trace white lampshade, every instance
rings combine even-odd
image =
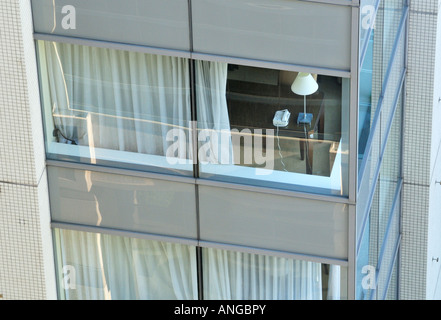
[[[307,73],[299,72],[291,87],[291,89],[295,94],[302,95],[306,96],[315,93],[318,89],[318,84],[310,73]]]

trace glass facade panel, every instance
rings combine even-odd
[[[370,295],[372,290],[375,289],[376,279],[376,264],[372,264],[369,253],[370,245],[370,225],[369,216],[367,216],[367,220],[365,225],[361,233],[362,237],[358,246],[357,256],[356,261],[356,287],[355,300],[369,300]]]
[[[346,271],[345,267],[264,255],[252,254],[218,249],[204,248],[202,253],[203,259],[203,272],[204,298],[208,300],[338,300],[347,300],[347,291],[344,280]]]
[[[356,298],[389,297],[394,291],[389,287],[399,236],[399,198],[401,171],[401,119],[406,37],[402,23],[405,0],[360,0],[360,52],[358,140],[359,177],[351,177],[349,141],[356,123],[348,123],[353,110],[350,82],[354,79],[351,50],[354,4],[350,1],[335,4],[310,1],[225,1],[220,5],[212,0],[168,1],[160,3],[130,1],[122,7],[119,1],[110,0],[102,14],[97,14],[101,2],[73,6],[79,28],[63,28],[67,3],[42,0],[41,6],[34,5],[35,30],[38,35],[37,47],[47,159],[61,161],[48,166],[53,222],[110,228],[123,232],[136,232],[203,242],[197,245],[222,245],[319,257],[331,261],[356,263]],[[60,296],[64,299],[198,299],[202,296],[206,299],[344,299],[348,297],[346,268],[284,258],[174,244],[109,235],[55,229]],[[169,178],[190,183],[155,181],[138,177],[63,168],[66,162],[97,165],[119,173],[127,169],[182,176]],[[347,202],[348,194],[353,195],[351,178],[359,180],[356,210],[356,261],[351,260],[350,211],[355,204]],[[296,197],[288,190],[309,193],[308,197]],[[302,80],[310,81],[307,91]],[[170,56],[142,52],[159,52]]]
[[[47,153],[48,158],[130,168],[152,168],[156,171],[179,173],[192,176],[190,125],[191,121],[190,103],[189,64],[188,59],[61,43],[38,41],[38,49],[45,124]]]
[[[381,137],[381,145],[384,146],[387,144],[387,136],[390,132],[390,128],[392,125],[393,118],[401,112],[396,112],[398,103],[401,96],[404,77],[404,72],[405,68],[404,61],[404,54],[405,38],[403,33],[399,39],[397,46],[397,50],[395,51],[396,57],[393,61],[393,63],[389,71],[387,87],[384,93],[382,101],[382,107],[380,123]]]
[[[372,38],[372,34],[375,27],[375,22],[377,11],[381,0],[360,0],[360,64],[362,64],[366,56],[369,45],[370,47],[370,42]]]
[[[369,151],[369,153],[365,154],[362,164],[363,172],[362,170],[363,175],[359,177],[360,181],[359,192],[359,198],[357,202],[357,214],[358,224],[361,225],[366,220],[366,216],[369,212],[369,208],[373,198],[373,193],[376,187],[378,180],[378,176],[380,168],[380,154],[381,150],[380,137],[381,130],[376,130],[372,132],[370,137],[371,141]]]
[[[373,37],[372,36],[367,40],[365,56],[363,58],[363,63],[360,70],[359,97],[359,120],[358,129],[359,127],[358,136],[358,152],[359,164],[361,164],[363,158],[364,158],[369,135],[371,131],[371,127],[374,116],[372,105],[373,67]]]
[[[296,260],[273,256],[230,251],[218,249],[200,248],[193,246],[107,234],[61,229],[56,228],[54,234],[56,255],[57,283],[59,298],[65,300],[192,300],[200,299],[211,300],[340,300],[347,299],[347,267]],[[202,259],[198,258],[197,250],[201,250]]]
[[[394,119],[390,132],[386,148],[384,154],[378,182],[378,187],[380,191],[376,200],[378,203],[379,227],[378,227],[380,239],[384,237],[385,227],[386,229],[390,216],[392,207],[396,198],[396,191],[399,186],[401,175],[401,160],[402,120],[401,113],[397,112]],[[401,110],[401,100],[398,106],[398,110]]]
[[[378,267],[377,284],[376,299],[381,300],[386,300],[388,288],[390,285],[394,270],[394,266],[397,260],[397,253],[399,242],[400,229],[399,231],[400,210],[399,199],[397,205],[391,214],[390,218],[387,225],[388,227],[387,231],[382,239],[379,260],[381,263]]]
[[[196,247],[190,246],[104,234],[60,229],[54,230],[57,259],[58,282],[59,298],[63,300],[154,300],[158,299],[177,300],[194,300],[198,298],[196,258]]]
[[[39,40],[38,48],[47,155],[49,159],[70,161],[106,166],[174,174],[322,194],[344,196],[348,195],[349,79],[329,76],[238,65],[221,62],[195,61],[195,78],[191,77],[189,59]],[[313,86],[304,93],[301,81],[306,74]],[[192,110],[192,88],[195,88],[196,117]],[[199,164],[199,172],[194,172],[194,164]],[[194,150],[195,140],[198,144]]]
[[[397,88],[401,86],[402,73],[404,69],[404,54],[406,39],[406,33],[401,31],[404,4],[404,0],[394,0],[390,1],[382,1],[378,4],[372,3],[376,1],[369,1],[361,7],[361,34],[369,39],[360,38],[360,84],[359,107],[359,159],[361,164],[364,157],[368,155],[367,145],[370,133],[375,130],[376,120],[377,109],[381,109],[381,114],[378,114],[378,120],[384,130],[389,124],[390,119],[389,115],[396,100]],[[365,22],[374,20],[374,24],[369,24]],[[376,16],[371,18],[371,14],[377,12]],[[372,29],[364,30],[367,26]]]
[[[389,284],[386,290],[387,290],[385,298],[385,300],[398,300],[399,298],[399,288],[398,284],[399,272],[399,259],[396,259],[393,267],[392,274],[390,278]]]
[[[324,194],[347,195],[348,178],[347,174],[349,126],[348,122],[349,96],[349,80],[327,76],[228,64],[214,65],[204,61],[197,61],[196,68],[197,110],[198,118],[199,162],[199,176],[203,178],[313,192]],[[297,91],[296,84],[308,77],[312,84],[310,91]],[[222,79],[217,75],[222,73]],[[222,121],[214,122],[217,118]]]
[[[361,38],[360,46],[366,48],[365,55],[361,57],[359,123],[360,123],[359,140],[359,195],[357,205],[357,272],[356,299],[395,299],[392,295],[397,293],[396,288],[389,288],[397,283],[393,275],[399,247],[400,231],[400,223],[402,143],[403,84],[405,79],[405,58],[407,11],[404,1],[400,0],[380,1],[375,19],[375,28],[365,33],[369,40]]]

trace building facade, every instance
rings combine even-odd
[[[5,299],[162,299],[197,300],[305,299],[326,300],[439,299],[440,245],[441,204],[437,196],[441,188],[440,133],[439,46],[439,0],[261,0],[251,1],[172,0],[162,1],[4,0],[0,6],[0,147],[0,242],[0,298]]]

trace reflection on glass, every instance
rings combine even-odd
[[[359,109],[359,122],[358,141],[359,165],[364,156],[369,135],[371,131],[371,126],[374,115],[371,111],[376,109],[372,107],[372,98],[373,54],[373,36],[371,36],[367,43],[367,47],[360,73]]]
[[[49,157],[73,159],[91,163],[130,163],[136,165],[147,165],[177,169],[191,170],[191,155],[191,147],[181,148],[186,151],[176,156],[182,160],[176,164],[167,162],[166,156],[175,150],[169,146],[176,139],[181,144],[189,145],[189,125],[191,118],[190,108],[189,71],[188,60],[180,58],[60,43],[39,41],[38,45],[40,61],[40,69]]]
[[[316,300],[341,300],[346,299],[346,289],[341,285],[345,276],[344,268],[338,266],[271,256],[204,248],[202,255],[203,259],[203,270],[204,298],[208,300]]]
[[[200,175],[221,180],[234,181],[293,189],[295,185],[322,193],[346,195],[347,174],[348,122],[349,87],[347,79],[326,76],[219,63],[213,69],[213,65],[203,61],[196,61],[196,85],[198,114],[213,114],[213,117],[198,118],[198,130]],[[298,83],[302,77],[309,80],[305,83]],[[308,87],[308,83],[316,85],[310,91]]]
[[[360,31],[360,65],[359,128],[359,165],[363,159],[369,155],[370,150],[365,149],[369,136],[377,124],[374,122],[377,109],[383,107],[380,120],[383,132],[385,122],[388,126],[389,120],[388,114],[396,99],[396,89],[399,85],[404,63],[404,49],[405,37],[402,33],[397,44],[396,42],[401,26],[405,1],[401,0],[380,1],[376,0],[361,0]]]

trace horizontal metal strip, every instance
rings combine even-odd
[[[316,74],[339,77],[346,78],[351,78],[351,71],[349,70],[332,69],[314,66],[298,65],[294,64],[277,62],[271,61],[257,60],[245,58],[234,57],[211,54],[196,52],[192,52],[191,57],[192,59],[218,62],[222,62],[247,66],[251,66],[272,69],[291,71],[298,72],[306,72]]]
[[[295,191],[280,189],[265,187],[248,185],[242,184],[225,182],[213,180],[203,179],[196,179],[196,183],[200,185],[216,187],[245,191],[276,195],[283,196],[299,198],[336,203],[339,203],[351,205],[355,205],[355,202],[351,201],[347,197],[337,196],[331,196],[323,195],[312,193],[306,193],[298,191]]]
[[[360,5],[360,0],[300,0],[298,1],[309,2],[318,3],[334,5],[339,5],[348,6],[359,7]]]
[[[71,37],[48,34],[38,33],[34,33],[34,39],[37,40],[51,41],[54,42],[67,43],[75,45],[80,45],[96,47],[110,49],[136,52],[169,56],[184,58],[190,58],[191,54],[189,53],[191,52],[172,49],[153,47],[138,45],[106,41],[96,40],[83,38]]]
[[[342,70],[292,64],[269,61],[265,61],[234,57],[183,51],[170,49],[120,43],[80,38],[38,33],[34,33],[34,40],[40,40],[64,43],[69,43],[75,45],[83,45],[109,49],[131,51],[145,53],[179,57],[184,58],[236,64],[247,66],[251,66],[299,72],[307,72],[331,76],[347,78],[351,78],[351,72],[348,70]]]
[[[113,174],[130,176],[149,179],[155,179],[165,181],[207,186],[262,193],[289,197],[302,198],[312,200],[323,201],[335,203],[339,203],[351,205],[355,205],[355,203],[346,197],[338,196],[332,196],[281,189],[228,182],[181,176],[177,175],[165,174],[142,171],[126,169],[79,163],[69,162],[57,160],[46,160],[46,165],[49,166],[82,170],[99,172]]]
[[[51,226],[52,228],[72,230],[84,232],[88,232],[106,234],[117,236],[136,238],[148,240],[177,243],[186,245],[197,246],[198,244],[197,239],[190,239],[186,238],[163,235],[147,233],[131,231],[108,228],[96,226],[92,226],[76,224],[55,221],[51,221]]]
[[[207,248],[219,249],[224,250],[235,251],[253,254],[264,255],[276,256],[278,257],[297,260],[308,261],[319,263],[335,265],[346,267],[349,265],[348,260],[338,259],[305,254],[290,252],[268,249],[244,246],[240,245],[229,244],[199,240],[199,246]]]
[[[97,165],[88,164],[71,162],[58,160],[50,160],[46,160],[46,165],[56,167],[67,168],[79,170],[90,171],[113,174],[129,176],[150,179],[183,183],[194,184],[196,183],[194,178],[189,176],[181,176],[177,175],[156,173],[144,171],[127,169],[112,167],[108,167]]]
[[[138,232],[107,228],[96,226],[90,226],[52,221],[51,224],[52,228],[104,234],[142,239],[156,241],[175,243],[185,245],[195,246],[225,250],[236,251],[253,254],[274,256],[283,258],[321,263],[341,266],[346,267],[349,265],[347,260],[316,256],[312,255],[289,252],[267,249],[228,244],[184,238]]]

